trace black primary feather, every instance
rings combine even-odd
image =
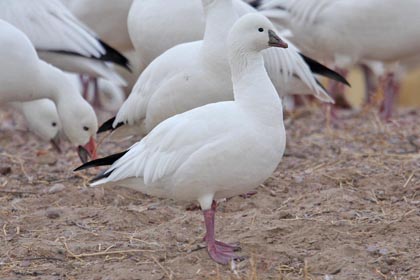
[[[116,127],[114,129],[113,125],[113,121],[114,123],[116,117],[112,117],[112,118],[103,123],[98,129],[97,132],[99,134],[110,130],[112,131],[120,127],[125,124],[122,122],[118,123]]]
[[[64,50],[57,50],[41,49],[37,49],[37,51],[42,51],[55,53],[67,55],[71,55],[93,59],[100,61],[109,62],[117,64],[126,69],[130,72],[132,72],[130,63],[128,59],[122,54],[118,51],[99,39],[97,39],[98,41],[102,46],[105,50],[105,53],[98,57],[82,55],[82,54],[76,52]]]
[[[351,87],[350,83],[341,75],[338,73],[318,62],[313,59],[306,56],[301,53],[299,53],[309,67],[312,72],[339,82]]]
[[[95,182],[101,179],[109,177],[109,175],[111,175],[113,171],[113,170],[109,171],[104,171],[99,174],[90,180],[89,181],[90,184]]]
[[[126,154],[129,151],[127,150],[116,154],[115,154],[102,158],[93,160],[93,161],[88,162],[74,169],[74,172],[83,170],[94,167],[102,166],[111,165],[116,161]]]

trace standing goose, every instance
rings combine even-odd
[[[39,59],[35,50],[29,39],[21,31],[5,21],[0,20],[0,58],[0,66],[2,70],[0,77],[0,104],[8,102],[18,101],[22,102],[45,98],[51,99],[55,104],[65,133],[67,137],[74,145],[78,146],[85,145],[85,149],[94,157],[96,152],[94,137],[97,127],[97,119],[95,113],[92,108],[80,95],[72,83],[67,79],[62,71],[49,64]]]
[[[263,16],[256,14],[250,14],[239,19],[230,32],[228,40],[228,56],[231,68],[234,96],[234,101],[229,101],[209,104],[172,117],[161,123],[139,142],[135,144],[127,151],[88,163],[76,169],[76,171],[96,166],[111,165],[109,169],[92,179],[92,186],[109,183],[126,187],[151,195],[179,200],[198,201],[203,212],[206,229],[205,239],[210,257],[218,263],[225,264],[236,257],[234,251],[238,247],[215,240],[214,221],[217,200],[242,194],[254,189],[271,175],[280,161],[284,152],[286,139],[281,101],[265,69],[261,51],[271,46],[284,48],[288,46],[275,34],[273,25]]]
[[[207,22],[203,40],[179,45],[167,51],[153,61],[140,76],[130,95],[118,112],[116,117],[106,122],[100,127],[99,132],[117,128],[124,124],[128,124],[125,129],[119,128],[120,134],[124,135],[132,132],[129,126],[134,126],[141,136],[145,135],[159,123],[169,117],[209,103],[229,100],[233,98],[229,67],[227,57],[226,38],[229,30],[237,18],[232,0],[202,0]],[[310,68],[296,49],[292,46],[287,50],[282,52],[276,49],[264,51],[264,58],[269,75],[281,96],[293,92],[297,87],[305,93],[312,93],[321,100],[327,102],[334,102],[316,80]],[[217,79],[217,83],[211,82]]]
[[[332,0],[266,0],[261,7],[261,12],[274,22],[290,29],[294,35],[291,40],[306,53],[318,59],[333,61],[339,68],[347,68],[359,63],[373,63],[384,62],[388,68],[384,75],[386,79],[384,89],[385,96],[384,105],[384,114],[385,118],[390,118],[395,89],[399,87],[396,81],[395,62],[417,55],[420,49],[420,18],[417,13],[420,8],[420,1],[416,0],[399,1],[397,6],[395,0],[374,0],[354,1]]]

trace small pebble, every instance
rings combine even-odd
[[[292,214],[288,213],[290,212],[284,211],[280,211],[278,214],[278,218],[281,219],[289,219],[293,218]]]
[[[57,193],[62,191],[66,188],[64,184],[57,184],[53,185],[53,186],[49,188],[48,193],[52,194]]]
[[[300,184],[301,183],[304,181],[304,176],[297,175],[293,175],[295,176],[292,176],[295,182],[296,183]]]
[[[11,173],[12,171],[11,167],[0,167],[0,174],[3,175],[7,175]]]
[[[61,211],[58,209],[54,208],[50,208],[46,210],[46,217],[50,219],[56,219],[60,217],[61,215]]]
[[[175,237],[175,240],[180,243],[188,243],[188,236],[185,234],[177,233]]]

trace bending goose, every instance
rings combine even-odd
[[[93,137],[97,128],[97,119],[95,113],[92,108],[80,95],[77,90],[73,85],[65,76],[63,72],[39,59],[35,50],[29,39],[21,31],[5,21],[0,20],[0,40],[2,43],[0,46],[0,64],[2,71],[0,77],[0,103],[17,101],[22,102],[45,98],[51,99],[55,103],[65,134],[74,145],[85,145],[86,150],[94,157],[96,152],[95,142]]]
[[[161,123],[142,140],[134,145],[127,151],[88,163],[75,170],[80,170],[95,166],[112,165],[92,180],[92,185],[109,184],[124,186],[151,195],[189,201],[198,201],[203,212],[206,229],[205,239],[210,257],[218,263],[225,264],[236,257],[234,251],[237,247],[215,240],[215,224],[216,200],[242,194],[254,189],[271,175],[276,168],[284,153],[286,137],[283,121],[282,103],[264,67],[264,62],[261,51],[271,46],[284,48],[288,46],[275,34],[273,25],[263,16],[256,14],[249,14],[238,20],[230,32],[228,42],[228,55],[231,68],[234,96],[234,100],[206,105],[172,117]]]
[[[71,14],[71,12],[58,0],[4,0],[0,2],[0,18],[14,25],[27,35],[35,47],[41,59],[46,61],[65,71],[89,75],[93,77],[102,77],[123,86],[125,82],[113,69],[106,64],[107,62],[114,63],[129,69],[129,64],[127,59],[117,51],[102,41],[91,31]]]
[[[17,102],[9,103],[15,108],[20,111],[25,118],[29,130],[35,134],[40,138],[45,141],[50,141],[55,149],[60,150],[59,141],[59,134],[61,127],[61,123],[55,105],[51,100],[47,99],[41,99],[32,101],[24,102]]]
[[[342,1],[337,0],[266,0],[261,12],[273,21],[290,29],[295,35],[290,39],[306,53],[318,59],[327,59],[334,62],[338,67],[346,68],[359,62],[370,61],[378,61],[388,63],[393,63],[402,59],[416,55],[420,49],[420,33],[418,11],[420,7],[420,2],[416,0],[399,1],[397,8],[393,0]],[[388,80],[384,89],[386,97],[385,104],[385,114],[388,118],[391,112],[389,107],[392,103],[387,100],[393,99],[393,90],[396,86],[394,69],[389,69],[386,74]]]
[[[116,117],[102,125],[99,132],[117,128],[124,124],[138,126],[137,131],[142,136],[146,134],[160,122],[171,116],[209,103],[228,100],[232,100],[232,83],[230,79],[230,71],[226,54],[226,40],[227,34],[237,17],[231,0],[202,0],[203,5],[207,19],[206,30],[203,40],[179,45],[165,52],[151,63],[140,76],[132,92],[119,111]],[[312,93],[323,101],[332,102],[332,100],[315,78],[308,66],[294,47],[290,46],[290,50],[282,52],[275,50],[267,50],[264,54],[267,70],[278,91],[282,96],[298,88],[304,93]],[[124,135],[133,132],[130,128],[120,129],[120,134]]]

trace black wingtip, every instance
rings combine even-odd
[[[107,131],[115,129],[113,127],[113,122],[114,122],[116,117],[115,116],[106,121],[98,128],[97,133],[99,134]]]
[[[261,6],[262,2],[262,0],[254,0],[249,2],[248,3],[248,4],[257,9]]]
[[[105,62],[110,62],[119,65],[127,70],[127,71],[132,72],[131,66],[129,61],[124,55],[101,40],[97,38],[98,41],[102,46],[105,50],[105,53],[100,56],[101,57],[88,56],[75,52],[66,50],[62,50],[46,49],[37,48],[37,51],[44,51],[61,54],[68,55],[78,56]]]
[[[118,123],[115,128],[114,126],[113,128],[113,124],[114,122],[116,117],[113,117],[103,123],[98,129],[97,132],[99,134],[108,131],[112,131],[120,127],[125,124],[122,122]]]
[[[129,61],[125,56],[115,49],[100,39],[97,39],[104,48],[105,50],[105,54],[103,54],[100,58],[101,60],[114,63],[121,66],[126,69],[130,72],[132,72],[131,66]]]
[[[96,182],[104,178],[110,177],[108,176],[112,174],[112,171],[106,171],[102,172],[90,180],[89,179],[89,184],[95,183]]]
[[[87,169],[94,167],[102,166],[111,165],[116,161],[126,154],[128,150],[115,154],[102,158],[93,160],[82,165],[73,170],[75,172]]]
[[[327,67],[313,59],[304,55],[300,53],[301,56],[307,64],[312,72],[319,75],[326,77],[344,84],[350,87],[351,87],[350,83],[340,74],[333,70]]]

